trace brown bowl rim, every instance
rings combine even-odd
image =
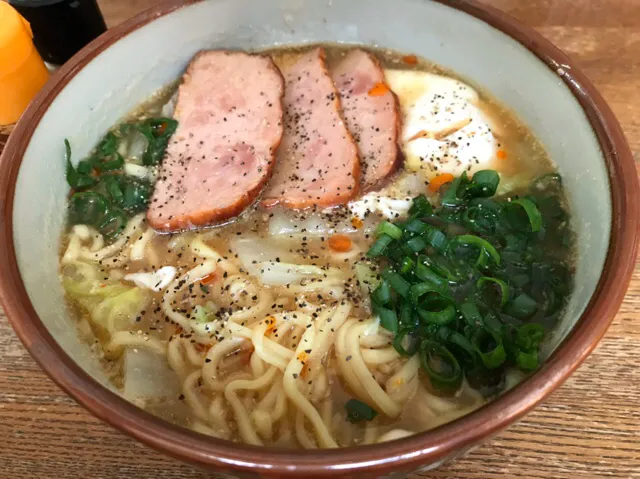
[[[620,126],[608,105],[587,78],[566,55],[535,31],[495,8],[479,4],[474,0],[436,0],[443,4],[475,17],[513,38],[528,49],[559,76],[581,105],[599,141],[611,182],[612,219],[610,243],[604,268],[598,285],[585,311],[568,337],[539,371],[520,385],[489,404],[469,415],[430,431],[384,444],[321,451],[285,450],[242,445],[207,437],[168,423],[136,407],[101,385],[81,369],[60,347],[37,316],[24,287],[18,268],[13,241],[13,205],[16,181],[22,158],[37,125],[55,97],[82,68],[100,53],[121,38],[161,16],[201,0],[170,0],[145,11],[107,32],[86,47],[56,72],[24,114],[10,137],[0,161],[0,250],[7,256],[0,266],[0,302],[20,339],[45,372],[64,390],[91,413],[151,447],[192,464],[222,470],[280,476],[325,476],[368,472],[377,474],[412,469],[446,459],[501,430],[522,416],[564,382],[596,346],[613,319],[624,297],[635,264],[640,222],[638,178],[632,154]]]

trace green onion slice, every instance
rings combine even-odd
[[[519,368],[526,371],[530,371],[534,370],[538,367],[540,362],[538,352],[539,351],[535,350],[530,352],[518,351],[516,358],[516,361]]]
[[[396,333],[398,330],[398,319],[396,311],[385,307],[380,305],[373,302],[372,307],[373,312],[379,317],[381,326],[391,332]]]
[[[537,350],[544,337],[545,333],[544,327],[540,324],[536,323],[528,323],[523,325],[517,330],[516,341],[519,347],[523,350],[528,351]]]
[[[414,355],[418,349],[419,343],[414,339],[409,337],[409,348],[405,349],[402,343],[412,332],[411,328],[403,328],[398,331],[395,336],[392,343],[393,346],[399,354],[409,357]]]
[[[347,421],[354,423],[364,421],[371,421],[377,416],[377,412],[371,407],[367,404],[363,402],[356,399],[351,399],[345,404],[345,408],[347,413]]]
[[[490,369],[494,369],[499,367],[505,362],[507,355],[503,344],[502,337],[496,332],[488,328],[484,328],[478,330],[474,337],[473,343],[485,366]]]
[[[512,300],[512,301],[506,304],[504,308],[504,312],[519,319],[529,318],[537,310],[538,306],[537,302],[535,300],[525,293],[521,293]]]
[[[383,255],[388,246],[393,242],[393,239],[390,235],[382,234],[370,248],[367,253],[368,258],[375,258]]]
[[[425,195],[423,194],[413,198],[412,205],[409,211],[409,215],[414,218],[418,217],[417,218],[431,215],[433,212],[431,204],[428,201]]]
[[[476,263],[477,266],[483,266],[486,261],[486,257],[491,258],[494,263],[499,266],[500,264],[500,256],[496,249],[487,241],[475,235],[458,235],[449,244],[448,251],[452,251],[457,245],[474,246],[480,248],[480,254]]]
[[[392,289],[396,291],[399,295],[406,299],[409,297],[410,289],[410,284],[400,275],[389,268],[387,268],[382,271],[382,278],[388,282]]]
[[[455,391],[460,387],[463,377],[462,370],[456,358],[445,346],[438,342],[431,340],[425,340],[420,347],[420,357],[422,366],[429,376],[432,386],[437,389],[451,391]]]
[[[494,196],[500,180],[498,173],[494,170],[481,170],[474,174],[470,183],[466,186],[465,191],[468,196],[474,198]]]
[[[376,237],[380,237],[381,235],[385,234],[389,236],[395,240],[401,240],[403,232],[401,228],[387,221],[382,221],[378,226],[376,230]]]
[[[476,286],[482,293],[484,285],[491,284],[495,284],[500,290],[500,305],[503,306],[507,303],[509,295],[509,288],[507,284],[502,280],[492,277],[484,276],[476,281]]]
[[[526,198],[521,198],[519,199],[513,200],[509,203],[509,207],[512,208],[515,206],[521,207],[525,212],[528,218],[532,233],[540,231],[542,224],[542,217],[540,212],[536,205],[530,200]]]
[[[384,279],[375,290],[372,295],[374,301],[378,304],[384,306],[390,303],[392,298],[391,295],[391,289],[388,282]]]

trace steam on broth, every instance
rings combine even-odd
[[[372,186],[330,206],[316,204],[296,210],[285,203],[264,205],[263,195],[237,215],[212,228],[196,227],[170,234],[156,232],[147,222],[148,209],[168,204],[186,190],[167,186],[170,157],[187,127],[176,108],[177,85],[172,85],[141,106],[107,134],[88,159],[66,169],[70,186],[69,225],[62,237],[60,271],[68,302],[82,337],[90,344],[123,396],[158,416],[205,434],[238,442],[293,447],[337,447],[386,441],[427,430],[467,414],[515,384],[540,365],[539,347],[560,316],[571,292],[573,240],[560,178],[541,145],[513,114],[485,94],[421,59],[385,50],[359,50],[361,68],[384,68],[384,80],[371,84],[358,100],[372,106],[380,96],[395,106],[360,117],[353,84],[341,92],[344,119],[352,134],[331,141],[357,144],[362,178],[386,169]],[[316,47],[267,50],[284,76]],[[353,47],[325,46],[328,70],[336,75]],[[285,137],[306,117],[287,102],[286,80],[283,123]],[[274,159],[276,171],[264,188],[266,196],[291,194],[274,186],[285,158]],[[363,130],[361,125],[398,116],[382,132]],[[331,110],[336,98],[318,98],[312,111]],[[318,170],[317,178],[328,191],[329,174]],[[395,151],[376,143],[387,133]],[[280,148],[303,148],[297,143],[284,140]],[[319,155],[317,165],[332,164],[330,157]],[[310,131],[304,135],[313,141],[326,136]],[[376,148],[366,159],[364,151],[375,142]]]

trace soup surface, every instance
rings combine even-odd
[[[341,85],[353,47],[324,46],[327,61],[315,83],[333,81],[341,94],[313,97],[313,85],[299,94],[292,71],[304,60],[324,62],[317,46],[266,51],[284,77],[284,115],[273,131],[254,133],[280,142],[278,156],[264,164],[275,170],[241,212],[207,229],[191,220],[168,234],[174,223],[162,220],[162,206],[183,212],[171,202],[195,198],[207,212],[211,196],[233,197],[236,180],[226,174],[236,157],[215,167],[225,175],[224,191],[188,190],[167,159],[190,137],[187,97],[201,73],[193,63],[178,96],[174,84],[135,109],[129,117],[109,131],[90,157],[72,166],[68,143],[69,221],[61,241],[60,274],[80,335],[89,343],[124,396],[154,414],[207,435],[245,443],[305,448],[346,446],[386,441],[427,430],[466,414],[517,383],[540,365],[539,347],[563,311],[571,291],[573,240],[559,176],[540,144],[509,110],[452,75],[414,56],[383,50],[357,50],[358,70],[373,74],[365,89],[357,93],[357,81]],[[301,150],[300,139],[319,142],[310,185],[321,184],[315,197],[304,197],[300,171],[311,150]],[[192,142],[207,146],[222,124],[210,125],[201,118]],[[187,163],[184,172],[198,168],[204,185],[209,175],[205,166],[218,151],[206,150],[197,164]],[[295,109],[300,95],[326,117],[312,126],[313,115]],[[193,111],[210,106],[206,91],[194,101]],[[214,71],[221,61],[236,65],[227,57],[209,56]],[[242,133],[242,121],[222,136]],[[218,93],[231,85],[215,84],[207,88]],[[294,167],[288,168],[286,155],[298,156]],[[323,171],[324,165],[334,165],[339,174]],[[340,170],[354,158],[356,169]],[[351,133],[329,137],[341,128]],[[332,187],[340,191],[325,202]],[[247,151],[256,152],[257,139]]]

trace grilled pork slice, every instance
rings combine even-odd
[[[284,115],[284,134],[273,176],[264,194],[263,206],[280,204],[286,207],[299,209],[315,206],[332,206],[346,203],[358,193],[360,169],[357,147],[342,118],[340,99],[326,66],[324,49],[316,48],[302,56],[295,64],[283,69],[285,80]]]
[[[358,146],[361,162],[361,185],[364,190],[372,190],[380,186],[402,163],[402,155],[398,143],[398,139],[401,129],[400,115],[396,96],[386,85],[383,71],[378,61],[370,54],[358,48],[349,52],[333,71],[333,80],[340,94],[343,117]]]
[[[189,66],[180,85],[174,117],[178,120],[178,127],[169,144],[163,161],[147,215],[148,223],[159,232],[174,232],[223,223],[236,216],[255,201],[270,177],[274,166],[276,150],[282,139],[284,82],[281,74],[270,58],[231,51],[207,51],[197,54]]]

